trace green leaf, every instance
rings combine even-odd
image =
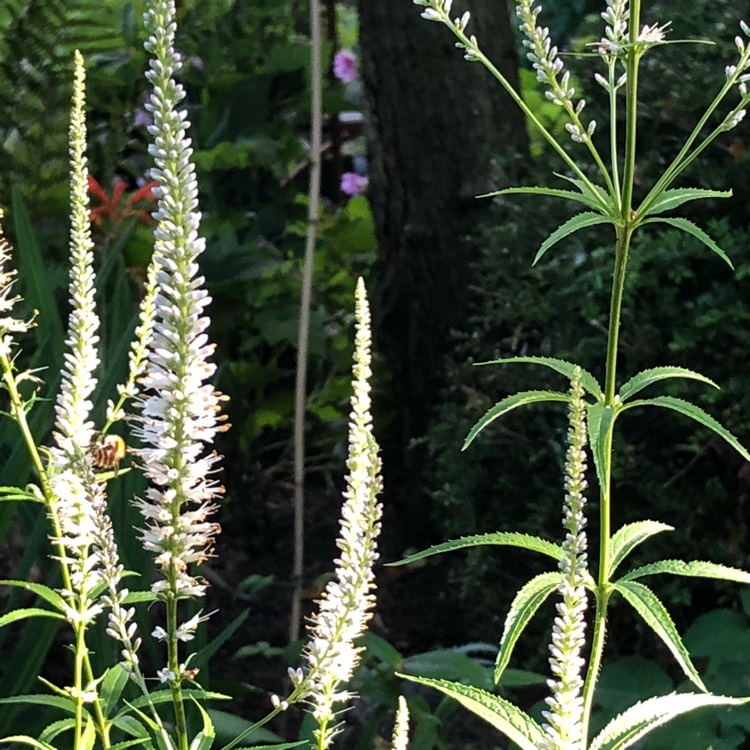
[[[600,211],[611,218],[617,218],[617,209],[611,197],[605,189],[598,185],[575,178],[559,173],[553,173],[558,177],[576,186],[581,193],[597,204]]]
[[[639,391],[655,382],[671,378],[684,378],[696,380],[706,383],[717,389],[720,388],[715,382],[699,373],[685,368],[674,366],[663,366],[645,370],[637,374],[622,385],[619,394],[621,401],[624,402],[629,398]]]
[[[689,234],[693,236],[705,245],[727,263],[732,270],[735,270],[732,262],[726,254],[706,232],[689,220],[682,218],[662,218],[648,219],[642,222],[643,224],[656,223],[665,223]]]
[[[492,682],[487,669],[475,659],[454,649],[439,649],[414,655],[404,659],[403,663],[399,666],[399,670],[419,677],[438,678],[446,680],[466,682],[475,686],[491,688]]]
[[[599,200],[593,197],[589,194],[568,190],[547,188],[543,187],[513,187],[477,196],[477,198],[483,198],[492,197],[500,195],[521,194],[527,194],[540,195],[565,199],[575,201],[595,210],[601,210],[602,206]]]
[[[0,501],[30,501],[44,504],[44,500],[31,491],[11,486],[0,487]]]
[[[435,545],[397,561],[385,564],[390,567],[409,564],[433,555],[474,546],[495,545],[520,547],[544,554],[556,560],[560,559],[563,553],[560,545],[545,540],[531,535],[514,532],[496,532],[492,533],[481,534],[462,537]]]
[[[562,574],[558,572],[551,572],[538,575],[525,584],[516,594],[506,617],[499,650],[496,661],[494,675],[495,682],[499,683],[503,673],[509,662],[515,644],[528,623],[544,601],[556,590],[562,578]]]
[[[189,750],[210,750],[212,744],[216,736],[213,724],[209,715],[199,703],[193,699],[194,704],[200,713],[203,721],[203,725],[201,730],[194,738],[190,744]]]
[[[0,586],[8,586],[22,588],[35,594],[50,604],[62,613],[65,609],[65,603],[63,597],[52,589],[42,584],[24,581],[9,579],[1,579]]]
[[[732,196],[732,190],[723,191],[695,188],[678,188],[664,191],[651,206],[641,218],[644,218],[671,210],[690,201],[711,198],[728,198]],[[637,212],[639,216],[641,215],[640,206]]]
[[[623,526],[613,535],[610,544],[610,556],[609,575],[610,579],[619,565],[632,550],[651,536],[664,531],[673,531],[674,527],[658,522],[645,520]],[[624,580],[629,577],[625,575]]]
[[[524,356],[522,357],[513,357],[484,362],[476,363],[479,366],[494,364],[517,363],[526,363],[543,365],[548,367],[561,374],[571,380],[577,365],[564,360],[548,357]],[[599,401],[603,400],[603,392],[595,377],[590,373],[580,367],[582,387]]]
[[[119,699],[125,687],[129,682],[129,673],[121,666],[118,664],[107,670],[102,681],[100,691],[100,697],[102,702],[102,706],[105,716],[109,716],[116,710]]]
[[[44,617],[53,619],[64,620],[64,616],[53,611],[39,608],[32,607],[30,608],[19,608],[0,617],[0,627],[25,619],[36,617]]]
[[[642,566],[631,571],[622,577],[620,581],[631,581],[647,575],[666,574],[689,577],[718,579],[741,583],[750,584],[750,573],[742,570],[731,567],[704,561],[663,560]]]
[[[466,450],[476,437],[478,433],[494,420],[506,413],[516,408],[527,404],[541,402],[566,402],[570,399],[566,394],[548,391],[527,391],[517,393],[507,397],[493,406],[471,429],[461,450]]]
[[[553,246],[566,237],[580,230],[588,227],[606,223],[612,223],[612,220],[600,214],[592,212],[583,212],[572,217],[565,222],[551,234],[547,238],[542,244],[535,257],[532,265],[536,265],[546,252]]]
[[[29,745],[36,748],[39,750],[57,750],[51,745],[40,742],[29,736],[17,735],[1,738],[0,740],[0,744],[15,743]]]
[[[624,750],[638,742],[654,729],[681,715],[700,708],[712,706],[739,706],[748,702],[750,698],[736,698],[706,694],[684,693],[674,693],[650,699],[636,704],[609,722],[589,746],[589,750]]]
[[[690,657],[668,612],[656,595],[644,585],[633,581],[619,581],[614,584],[614,588],[624,597],[665,644],[669,649],[687,677],[701,690],[707,691],[696,669],[692,663]]]
[[[612,407],[606,407],[600,403],[592,405],[587,405],[587,427],[589,443],[594,461],[599,487],[605,486],[605,477],[608,472],[609,459],[606,449],[606,441],[608,433],[612,428],[616,413]]]
[[[712,417],[704,411],[690,402],[669,396],[661,396],[650,399],[633,401],[624,406],[623,410],[638,406],[657,406],[670,409],[689,417],[712,430],[739,453],[744,459],[750,461],[750,454],[728,430]]]
[[[491,693],[473,687],[447,681],[413,677],[407,675],[397,674],[401,677],[415,683],[436,689],[455,700],[473,713],[486,721],[499,730],[522,750],[537,750],[544,743],[544,736],[541,728],[530,716],[508,701]]]
[[[25,694],[23,695],[11,696],[0,699],[0,705],[13,704],[23,704],[36,705],[56,708],[62,710],[71,714],[75,714],[75,704],[72,699],[59,696],[42,694]]]

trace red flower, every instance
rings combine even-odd
[[[102,225],[106,220],[117,226],[130,217],[135,217],[147,224],[154,223],[148,210],[136,207],[139,202],[146,202],[153,203],[157,200],[152,190],[158,185],[157,181],[152,181],[135,191],[123,201],[126,185],[124,181],[118,178],[115,183],[111,196],[107,194],[95,178],[89,174],[88,181],[89,193],[99,199],[101,204],[90,209],[90,221],[96,225]]]

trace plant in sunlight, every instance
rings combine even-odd
[[[654,729],[677,716],[705,706],[733,706],[750,699],[713,695],[707,690],[665,606],[640,579],[659,574],[718,579],[750,584],[750,573],[710,562],[662,560],[621,574],[619,567],[639,544],[671,527],[653,520],[636,521],[613,532],[611,518],[615,492],[610,479],[617,421],[628,411],[649,405],[680,413],[714,432],[748,461],[750,454],[730,432],[696,404],[666,395],[642,396],[642,390],[670,378],[684,378],[717,387],[708,377],[679,366],[656,366],[618,383],[618,340],[629,253],[634,233],[647,225],[661,223],[690,234],[731,267],[731,260],[707,233],[686,218],[664,215],[698,198],[728,198],[729,191],[674,186],[686,168],[721,135],[738,126],[749,102],[750,63],[750,28],[741,21],[742,36],[736,36],[737,60],[726,66],[724,83],[669,165],[642,196],[635,191],[639,75],[643,58],[668,43],[669,22],[641,23],[641,0],[609,0],[601,15],[605,23],[604,34],[587,56],[601,67],[592,78],[607,91],[609,106],[608,138],[601,137],[602,125],[584,118],[585,100],[577,95],[570,75],[548,29],[538,22],[543,8],[529,0],[517,0],[516,10],[527,56],[548,99],[563,110],[570,142],[563,142],[549,132],[483,52],[476,37],[468,32],[470,13],[451,17],[452,0],[414,0],[425,19],[447,25],[468,62],[479,62],[491,72],[563,162],[567,173],[555,175],[568,185],[510,188],[491,195],[529,194],[562,198],[584,208],[550,234],[535,254],[534,265],[557,243],[576,232],[596,225],[611,225],[614,235],[612,284],[603,383],[575,364],[550,357],[515,357],[484,364],[533,364],[548,367],[571,381],[571,392],[525,391],[508,396],[491,408],[470,431],[463,448],[468,448],[486,426],[510,411],[529,404],[552,402],[568,403],[571,417],[565,479],[564,522],[567,535],[561,545],[513,531],[459,538],[408,557],[402,564],[442,552],[484,544],[520,546],[557,560],[559,571],[539,574],[518,590],[506,618],[495,669],[495,682],[500,681],[519,636],[544,601],[557,592],[560,598],[552,631],[548,708],[543,726],[512,703],[490,692],[445,680],[405,677],[444,692],[488,721],[522,749],[610,749],[630,747]],[[649,698],[613,718],[595,737],[591,737],[591,713],[604,650],[610,603],[615,597],[625,600],[664,643],[696,690]],[[584,513],[586,445],[588,441],[598,488],[598,542],[594,553],[596,566],[589,568]],[[579,156],[589,158],[593,167],[583,167]],[[600,138],[607,142],[608,151],[600,151]],[[585,618],[590,598],[594,611]]]
[[[70,233],[69,314],[60,389],[56,399],[52,447],[37,444],[28,417],[39,400],[43,384],[34,371],[19,371],[16,365],[20,351],[16,338],[35,324],[17,317],[10,247],[0,232],[0,368],[10,416],[20,428],[35,474],[27,488],[1,487],[1,499],[34,501],[44,506],[50,528],[49,539],[61,582],[55,589],[37,582],[3,581],[4,585],[27,589],[47,606],[12,610],[0,625],[35,617],[57,620],[71,629],[71,684],[63,687],[39,678],[51,693],[0,698],[0,703],[24,703],[62,710],[65,718],[49,723],[37,738],[18,733],[0,740],[42,748],[69,747],[79,750],[136,744],[159,750],[205,750],[218,736],[204,702],[227,697],[206,691],[198,683],[199,670],[192,645],[199,625],[210,617],[200,609],[208,584],[195,568],[214,555],[214,539],[220,528],[212,518],[224,489],[217,477],[220,458],[212,446],[218,433],[228,428],[220,407],[224,397],[212,387],[214,347],[207,336],[209,296],[197,262],[206,245],[199,233],[198,193],[182,85],[176,80],[183,63],[175,47],[175,0],[149,0],[144,21],[152,92],[146,107],[151,116],[152,182],[132,197],[120,214],[121,185],[116,188],[111,202],[87,172],[84,57],[76,51],[70,132],[71,228]],[[344,498],[335,577],[326,587],[303,654],[305,667],[292,672],[293,689],[286,701],[273,696],[268,714],[224,746],[227,750],[293,703],[305,703],[316,722],[315,741],[319,750],[329,747],[339,728],[337,712],[350,695],[347,684],[361,656],[359,643],[372,613],[377,540],[380,529],[380,462],[370,414],[370,317],[364,282],[360,279],[355,298],[356,334],[347,485]],[[90,225],[105,214],[89,205],[90,191],[105,199],[114,222],[129,212],[145,218],[133,205],[141,198],[158,201],[152,217],[154,249],[128,359],[128,376],[107,403],[106,420],[99,430],[94,423],[94,395],[100,385],[100,325],[95,296],[94,246]],[[122,583],[133,574],[123,569],[107,504],[108,482],[118,476],[119,464],[128,452],[140,463],[124,470],[141,472],[148,485],[140,497],[130,497],[143,519],[135,532],[144,551],[154,556],[155,577],[148,591],[130,592]],[[161,663],[146,667],[133,604],[145,603],[163,619],[150,636],[164,650]],[[106,617],[106,634],[115,641],[119,661],[98,672],[96,666],[105,655],[92,646],[91,627]],[[139,444],[130,447],[112,428],[125,421]],[[402,708],[397,741],[403,747],[407,720]]]

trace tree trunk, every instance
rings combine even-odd
[[[395,425],[387,439],[385,460],[397,474],[414,477],[414,462],[403,463],[410,440],[423,434],[439,387],[442,357],[450,347],[449,332],[461,322],[476,246],[468,236],[486,214],[490,201],[474,197],[515,182],[527,145],[525,122],[512,100],[482,65],[465,61],[447,27],[420,18],[421,8],[406,0],[359,0],[362,75],[368,109],[367,122],[370,159],[370,197],[376,224],[381,257],[373,291],[373,322],[377,348],[384,354],[393,380]],[[517,89],[517,54],[507,6],[502,0],[471,0],[468,34],[476,34],[482,49]],[[466,2],[455,2],[451,15],[460,16],[466,8]]]

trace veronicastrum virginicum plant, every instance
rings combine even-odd
[[[474,536],[445,543],[408,558],[404,563],[436,553],[481,544],[515,545],[558,559],[558,571],[536,576],[518,591],[507,615],[494,675],[498,683],[521,633],[541,604],[556,591],[560,596],[550,645],[551,693],[542,726],[510,702],[490,693],[447,681],[408,678],[447,693],[498,728],[522,749],[611,750],[629,747],[666,721],[702,706],[738,704],[747,701],[708,693],[664,605],[640,579],[657,573],[750,582],[747,572],[703,561],[664,560],[623,573],[620,569],[630,551],[653,535],[672,528],[650,519],[624,526],[613,533],[610,520],[613,497],[611,475],[615,423],[626,411],[646,405],[674,410],[713,431],[749,461],[750,455],[730,432],[695,404],[665,395],[639,397],[644,388],[669,378],[687,378],[717,387],[709,378],[682,367],[663,366],[643,371],[618,387],[618,337],[629,250],[634,233],[648,224],[664,223],[694,236],[732,267],[730,259],[704,231],[687,219],[663,215],[696,199],[729,197],[730,192],[673,186],[683,172],[717,137],[739,124],[749,103],[750,61],[750,27],[741,22],[742,36],[735,37],[738,59],[726,67],[726,80],[672,162],[640,201],[634,197],[639,69],[643,57],[665,43],[669,23],[641,25],[641,0],[609,0],[602,14],[606,32],[591,54],[602,67],[593,77],[609,96],[608,153],[600,151],[593,139],[597,123],[584,117],[585,99],[577,98],[572,79],[546,29],[537,23],[542,9],[531,0],[516,0],[516,11],[528,56],[548,99],[563,110],[572,144],[561,143],[544,126],[481,49],[476,37],[467,32],[470,13],[451,17],[452,0],[413,0],[425,19],[444,24],[452,31],[467,60],[485,65],[563,161],[569,174],[557,175],[569,185],[559,188],[537,187],[510,188],[491,195],[523,193],[564,198],[585,208],[554,231],[540,246],[534,264],[556,243],[578,230],[606,223],[614,228],[613,269],[604,383],[572,363],[548,357],[515,357],[490,363],[529,363],[548,367],[571,380],[571,392],[529,391],[509,395],[490,409],[468,433],[465,449],[489,423],[519,406],[542,402],[565,402],[570,410],[569,448],[566,464],[564,525],[567,534],[561,547],[531,536],[509,532]],[[612,720],[595,738],[589,739],[591,711],[604,648],[609,603],[614,593],[622,597],[665,644],[698,692],[666,695],[640,702]],[[585,443],[589,443],[599,491],[598,569],[589,573],[583,507]],[[594,170],[584,171],[577,160],[581,152],[593,161]],[[619,113],[624,109],[624,133],[618,132]],[[593,613],[586,619],[585,612],[593,600]]]
[[[35,617],[58,619],[72,629],[72,685],[61,687],[42,679],[52,693],[0,699],[0,703],[28,703],[60,709],[65,717],[48,725],[37,738],[18,734],[0,740],[52,750],[57,746],[85,750],[132,744],[158,750],[203,750],[213,746],[216,735],[210,716],[199,701],[226,697],[204,691],[197,682],[199,671],[183,653],[206,614],[186,615],[186,604],[198,607],[208,584],[192,570],[213,554],[213,539],[220,528],[211,519],[223,489],[216,477],[218,455],[210,448],[217,432],[227,429],[219,410],[223,397],[211,387],[213,346],[206,335],[208,295],[197,262],[206,244],[199,234],[198,194],[186,111],[178,106],[186,94],[175,78],[183,64],[175,47],[175,0],[150,0],[143,20],[148,36],[151,127],[152,178],[156,181],[155,246],[130,357],[129,377],[109,403],[105,425],[97,431],[91,417],[99,367],[99,332],[87,187],[84,60],[76,52],[70,135],[71,178],[70,307],[64,365],[56,403],[53,447],[36,445],[28,420],[43,384],[34,373],[17,371],[18,335],[34,324],[16,318],[10,248],[0,232],[0,384],[8,396],[8,414],[18,424],[33,464],[34,480],[25,488],[0,487],[4,500],[28,500],[43,504],[50,523],[51,558],[58,563],[62,585],[56,590],[39,583],[2,580],[1,584],[28,589],[48,606],[13,611],[2,618],[0,626]],[[336,574],[325,590],[303,654],[304,668],[290,671],[294,689],[285,701],[273,695],[270,713],[223,747],[228,750],[290,705],[304,702],[315,720],[314,748],[326,750],[337,733],[337,707],[350,697],[345,687],[360,657],[356,642],[371,616],[380,519],[380,461],[370,417],[370,317],[364,282],[358,281],[355,303],[356,333],[347,486],[344,496]],[[130,449],[148,483],[144,496],[131,500],[143,518],[137,533],[145,550],[154,555],[156,579],[148,592],[128,592],[107,506],[107,482],[117,475],[125,443],[108,431],[124,419],[141,445]],[[132,603],[161,604],[164,624],[150,633],[166,653],[163,665],[152,674],[145,673],[138,654],[143,640],[137,631]],[[120,662],[95,675],[87,639],[91,625],[106,615],[108,634],[119,644]],[[402,703],[394,732],[393,747],[405,747],[409,719]],[[196,705],[199,728],[191,728],[188,704]],[[125,413],[130,401],[136,413]]]

